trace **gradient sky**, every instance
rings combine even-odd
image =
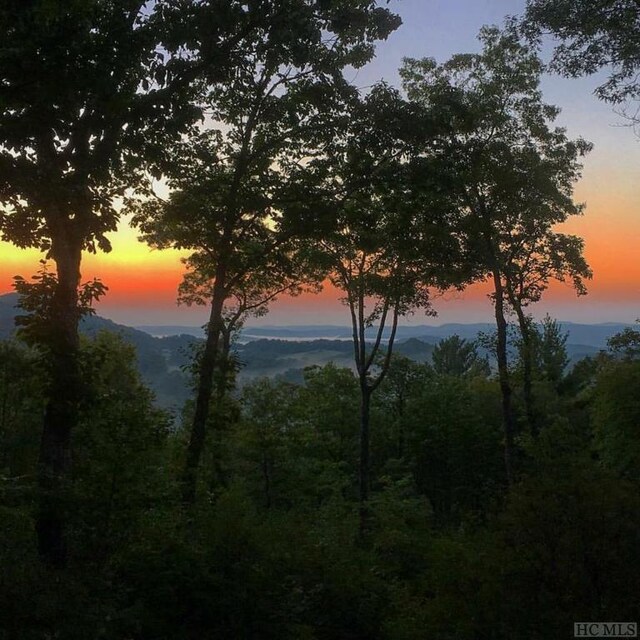
[[[586,257],[594,272],[588,295],[578,299],[567,285],[553,285],[533,311],[538,318],[548,312],[556,318],[580,322],[633,321],[640,315],[640,140],[611,107],[598,101],[592,94],[599,77],[573,80],[550,76],[543,83],[545,100],[563,108],[557,124],[565,126],[572,137],[582,136],[595,144],[594,151],[586,158],[583,178],[576,188],[576,200],[587,203],[585,215],[566,224],[562,230],[582,236],[586,243]],[[83,279],[99,276],[109,287],[109,293],[97,307],[100,314],[126,324],[204,324],[207,316],[207,309],[176,307],[175,292],[181,277],[180,253],[152,251],[137,241],[135,232],[123,221],[117,234],[112,234],[113,252],[107,255],[86,256],[83,262]],[[505,15],[521,13],[525,2],[521,0],[393,0],[389,6],[402,16],[404,24],[388,41],[379,45],[376,60],[350,78],[357,86],[366,87],[381,79],[397,85],[399,68],[403,57],[433,57],[442,62],[453,54],[480,50],[476,35],[483,24],[501,24]],[[284,298],[273,304],[269,315],[249,324],[347,324],[347,318],[336,293],[329,288],[317,296],[306,295],[296,299]],[[427,318],[419,312],[407,321],[413,324],[491,320],[491,306],[486,296],[486,288],[475,286],[462,293],[448,294],[433,300],[439,318]],[[0,242],[0,293],[11,291],[12,275],[28,275],[34,272],[41,257],[37,251],[20,250]]]

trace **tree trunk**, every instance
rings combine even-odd
[[[199,375],[195,410],[192,425],[182,481],[182,499],[184,504],[189,505],[194,503],[196,496],[197,472],[204,448],[206,435],[206,427],[214,381],[215,368],[218,361],[220,338],[223,327],[222,313],[226,296],[225,282],[226,272],[224,266],[219,266],[217,270],[213,292],[210,316],[207,328],[207,337],[204,351],[201,358],[198,375]]]
[[[532,385],[532,363],[531,340],[531,334],[528,320],[517,300],[513,299],[511,303],[515,310],[517,315],[522,342],[523,382],[523,394],[525,405],[525,409],[528,425],[531,433],[534,438],[538,436],[538,427],[534,404]]]
[[[504,313],[504,292],[499,271],[493,271],[493,277],[495,293],[494,307],[497,331],[497,344],[496,353],[502,401],[503,424],[505,440],[504,451],[506,478],[509,485],[513,484],[514,474],[514,424],[511,400],[512,392],[509,378],[507,348],[507,324]]]
[[[233,329],[231,326],[225,327],[221,326],[222,345],[219,350],[219,374],[216,389],[216,402],[219,403],[223,401],[227,395],[229,380],[227,378],[231,369],[230,363],[231,337]]]
[[[359,469],[359,532],[362,537],[367,529],[367,504],[369,497],[370,446],[370,409],[371,391],[368,385],[366,378],[361,375],[360,382],[361,396],[360,419],[360,431],[359,438],[360,442]]]
[[[222,332],[222,346],[219,351],[218,376],[215,394],[215,398],[216,412],[221,409],[229,391],[229,384],[228,375],[231,370],[230,357],[232,328],[229,324]],[[212,464],[213,464],[213,474],[210,486],[211,491],[215,491],[221,487],[227,487],[228,483],[227,475],[224,468],[222,439],[225,437],[220,428],[217,432],[211,435],[218,436],[214,438],[214,445],[217,449],[214,453]]]
[[[64,238],[54,238],[52,252],[57,268],[57,283],[51,303],[50,341],[48,345],[51,351],[49,394],[45,411],[39,459],[39,501],[36,522],[39,552],[44,561],[54,566],[62,567],[66,564],[67,552],[65,537],[65,526],[71,468],[71,434],[78,421],[78,406],[81,394],[78,357],[79,347],[78,322],[78,288],[80,281],[81,243]]]

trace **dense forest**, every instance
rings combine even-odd
[[[608,74],[596,97],[629,110],[640,95],[640,7],[637,0],[528,0],[525,15],[480,30],[480,53],[454,55],[450,60],[404,59],[399,88],[380,83],[361,91],[346,80],[346,70],[360,69],[374,57],[375,44],[402,26],[390,3],[367,0],[6,0],[0,4],[0,228],[1,239],[44,254],[34,278],[15,276],[16,334],[0,343],[0,639],[60,639],[523,640],[571,637],[576,621],[637,621],[640,613],[640,331],[629,327],[609,339],[607,350],[569,365],[567,335],[552,317],[536,323],[531,311],[553,281],[562,281],[584,296],[591,275],[581,238],[558,231],[558,225],[583,212],[572,194],[591,144],[555,125],[559,109],[544,102],[539,83],[547,71],[576,77],[603,69]],[[104,282],[82,279],[82,254],[111,250],[108,235],[127,214],[148,246],[189,251],[178,299],[210,309],[204,340],[185,339],[176,365],[189,384],[178,415],[159,407],[132,345],[108,327],[86,332],[94,302],[109,293]],[[247,318],[264,315],[277,296],[319,291],[327,280],[342,293],[350,366],[310,365],[293,377],[257,377],[239,384],[243,363],[234,345]],[[450,335],[411,360],[397,337],[403,318],[415,312],[437,313],[437,294],[482,282],[489,286],[496,326],[475,340]],[[263,366],[289,348],[264,341],[252,351]],[[549,64],[538,56],[547,33],[558,36]]]

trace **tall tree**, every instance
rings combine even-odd
[[[280,179],[286,180],[284,174],[261,165],[252,181],[245,175],[238,194],[239,208],[231,212],[227,209],[228,191],[233,180],[232,170],[219,162],[219,148],[211,141],[218,138],[218,131],[206,133],[179,146],[168,183],[171,193],[167,200],[158,198],[132,203],[133,221],[140,229],[147,243],[159,249],[171,247],[192,251],[184,261],[187,269],[179,288],[178,300],[183,303],[210,306],[205,345],[195,362],[196,402],[182,478],[183,502],[188,505],[195,500],[198,468],[205,445],[207,426],[213,418],[210,409],[212,394],[216,387],[219,401],[227,391],[226,376],[232,338],[248,316],[265,314],[270,303],[283,293],[297,294],[307,285],[313,287],[313,269],[307,269],[302,246],[281,229],[279,212],[272,207],[275,194],[272,189]]]
[[[286,0],[242,4],[253,27],[237,43],[243,53],[229,77],[211,87],[204,98],[213,127],[183,145],[187,158],[191,153],[193,165],[181,163],[167,171],[170,185],[180,190],[172,199],[199,216],[197,230],[210,239],[206,250],[207,276],[211,283],[210,297],[211,308],[205,349],[201,360],[195,410],[184,471],[183,496],[185,503],[192,503],[196,495],[196,476],[204,445],[214,373],[220,350],[225,302],[238,288],[239,281],[253,273],[266,273],[282,242],[277,233],[278,217],[291,168],[303,166],[314,152],[313,139],[328,126],[337,104],[352,91],[341,72],[348,65],[358,68],[372,58],[374,41],[385,37],[399,25],[399,19],[373,0],[351,0],[347,2],[317,2],[309,0]],[[167,243],[193,249],[195,240],[187,241],[178,232],[172,240],[170,229],[166,234]],[[191,263],[198,269],[201,261],[192,256]]]
[[[562,330],[561,325],[547,314],[542,322],[535,327],[536,355],[536,366],[540,376],[551,384],[555,390],[559,391],[569,360],[566,345],[569,333]]]
[[[402,74],[410,98],[450,114],[453,123],[451,134],[442,142],[447,151],[442,158],[453,178],[448,187],[461,212],[459,230],[466,239],[469,260],[479,280],[489,280],[493,287],[492,297],[497,328],[496,354],[502,395],[505,438],[505,462],[508,479],[513,480],[515,421],[512,404],[512,384],[509,374],[507,340],[507,315],[510,311],[516,314],[524,345],[525,361],[525,397],[529,425],[534,433],[536,428],[532,409],[530,329],[524,307],[538,301],[551,279],[569,280],[579,293],[584,293],[583,279],[591,276],[582,254],[582,239],[554,231],[554,226],[583,211],[572,199],[572,187],[580,175],[580,159],[591,147],[584,140],[569,141],[564,130],[551,125],[559,110],[543,102],[539,87],[542,65],[532,48],[520,42],[515,28],[510,23],[503,32],[495,28],[484,28],[479,35],[484,49],[480,54],[457,55],[440,66],[430,59],[406,61]]]
[[[438,200],[428,188],[432,186],[423,172],[424,166],[411,163],[412,151],[416,140],[414,126],[421,127],[410,107],[395,90],[379,84],[349,112],[344,128],[325,148],[325,155],[311,163],[319,182],[316,199],[324,202],[327,209],[323,224],[317,227],[317,246],[322,264],[329,270],[331,283],[341,292],[350,315],[355,364],[360,388],[359,480],[360,532],[365,531],[370,485],[370,409],[372,396],[385,378],[390,366],[399,319],[419,309],[430,312],[429,287],[443,283],[455,253],[444,212],[437,207]]]
[[[77,422],[80,391],[78,363],[78,289],[83,251],[110,250],[106,233],[115,229],[119,214],[114,201],[141,182],[143,166],[160,161],[167,141],[183,133],[200,113],[190,101],[194,79],[206,82],[220,79],[224,67],[230,64],[240,26],[231,12],[189,0],[179,5],[171,0],[159,0],[151,5],[143,0],[36,0],[29,2],[10,0],[0,7],[0,156],[0,234],[19,247],[37,247],[56,263],[57,278],[50,304],[48,342],[50,378],[40,457],[40,508],[37,527],[41,556],[58,565],[65,562],[63,490],[70,474],[72,432]],[[196,43],[188,24],[219,14],[208,26],[206,43]],[[202,51],[190,53],[184,45],[200,44]]]
[[[523,391],[528,424],[534,436],[538,433],[538,422],[534,406],[532,383],[535,351],[535,328],[525,310],[529,305],[539,301],[551,278],[561,281],[570,280],[578,295],[586,295],[584,280],[591,277],[591,272],[582,254],[583,242],[580,238],[554,232],[549,229],[534,230],[529,237],[518,238],[515,242],[519,247],[517,254],[511,239],[507,248],[508,258],[503,265],[504,281],[504,288],[510,308],[516,315],[522,343],[523,381]]]

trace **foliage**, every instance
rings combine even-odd
[[[380,349],[382,338],[386,330],[386,352],[390,358],[398,319],[420,309],[430,314],[429,287],[450,282],[449,272],[445,266],[454,259],[455,249],[447,232],[446,212],[437,207],[437,199],[430,183],[422,178],[417,167],[410,161],[413,142],[412,126],[420,126],[409,104],[402,100],[398,92],[384,85],[377,85],[367,96],[350,105],[351,112],[340,134],[325,142],[325,153],[311,162],[316,197],[324,203],[321,210],[323,216],[315,230],[317,259],[328,271],[331,283],[344,293],[343,302],[348,308],[352,322],[356,365],[361,375],[368,376]],[[370,327],[376,327],[377,336],[368,350],[363,334]],[[377,386],[373,376],[370,384]]]
[[[70,481],[72,435],[78,424],[80,399],[78,322],[85,300],[78,300],[83,251],[111,250],[106,234],[116,229],[121,209],[117,202],[131,190],[145,190],[149,171],[158,176],[168,143],[184,134],[203,113],[193,101],[195,88],[230,68],[238,24],[217,6],[218,20],[212,21],[208,43],[223,56],[211,56],[189,36],[189,26],[206,16],[211,7],[198,1],[179,3],[183,12],[172,11],[177,7],[171,0],[149,3],[144,0],[90,0],[86,2],[37,0],[27,3],[10,1],[0,8],[0,27],[4,35],[0,48],[0,237],[21,248],[36,247],[56,262],[56,277],[41,280],[48,292],[47,328],[33,326],[32,338],[47,339],[49,366],[48,402],[43,417],[39,472],[39,513],[37,527],[40,551],[51,563],[62,567],[67,561],[67,523],[64,517],[64,492]],[[103,287],[94,283],[85,293],[103,293]]]
[[[626,477],[640,480],[640,400],[637,393],[637,385],[640,380],[640,363],[636,360],[628,361],[612,362],[605,365],[598,374],[594,391],[595,397],[593,409],[595,444],[604,464]]]
[[[572,189],[581,172],[580,159],[592,146],[583,140],[569,140],[564,129],[552,126],[559,109],[544,103],[539,87],[543,66],[532,47],[521,41],[514,21],[508,21],[504,29],[485,27],[479,32],[483,50],[477,54],[458,54],[439,66],[433,59],[406,59],[400,73],[409,99],[433,111],[441,111],[449,116],[450,128],[442,134],[439,171],[449,188],[450,206],[455,212],[453,230],[460,240],[467,263],[467,278],[490,282],[497,330],[495,352],[502,396],[505,458],[508,481],[513,482],[517,471],[515,437],[517,426],[509,366],[507,313],[515,313],[522,343],[524,409],[530,433],[535,437],[540,428],[534,400],[531,328],[525,309],[540,300],[551,280],[569,281],[579,295],[586,294],[584,281],[592,276],[583,254],[583,241],[578,237],[557,232],[554,226],[582,212],[583,207],[572,200]]]
[[[179,291],[182,302],[211,305],[206,344],[200,360],[196,401],[184,467],[183,498],[186,505],[195,501],[198,469],[206,441],[208,417],[216,367],[228,357],[231,336],[248,315],[264,315],[269,303],[282,293],[300,293],[305,283],[317,288],[323,275],[307,261],[300,235],[283,225],[284,209],[308,198],[291,188],[291,174],[304,173],[308,158],[315,152],[317,132],[332,125],[338,105],[354,92],[341,74],[347,65],[359,68],[372,58],[374,40],[384,38],[400,24],[393,14],[369,1],[335,5],[298,0],[289,0],[285,3],[261,2],[240,6],[249,27],[237,40],[239,58],[224,80],[209,84],[199,96],[199,104],[206,107],[213,125],[199,130],[179,141],[172,149],[173,161],[164,167],[171,192],[166,202],[153,197],[128,203],[147,242],[156,247],[187,249],[192,253],[185,259],[188,269]]]
[[[4,36],[0,53],[2,85],[2,110],[0,114],[0,160],[2,168],[0,195],[4,208],[0,221],[2,237],[22,247],[38,247],[59,259],[77,242],[90,251],[111,249],[105,233],[114,230],[119,216],[114,200],[140,181],[140,168],[157,159],[162,147],[171,136],[180,135],[199,114],[188,101],[190,87],[184,76],[195,69],[195,60],[181,56],[177,25],[168,20],[170,2],[155,2],[150,11],[145,2],[90,0],[86,2],[8,2],[0,12],[0,22]],[[211,34],[212,41],[224,42],[229,23],[220,21]]]
[[[316,368],[305,371],[305,385],[301,388],[285,382],[273,382],[263,379],[245,387],[241,398],[245,419],[234,435],[235,465],[243,469],[247,483],[260,504],[298,512],[308,509],[312,511],[322,505],[351,494],[353,486],[353,467],[356,463],[356,443],[357,421],[353,411],[357,403],[356,381],[351,372],[329,365],[321,369]]]
[[[640,98],[640,87],[637,74],[640,67],[640,38],[639,34],[640,9],[636,0],[528,0],[523,29],[528,36],[539,39],[543,33],[549,32],[561,41],[556,45],[551,67],[569,76],[593,74],[602,69],[610,69],[609,78],[595,90],[598,97],[618,105],[626,100]]]
[[[14,278],[14,288],[20,296],[18,306],[29,314],[25,316],[17,316],[15,320],[16,324],[19,328],[18,335],[27,343],[45,348],[51,348],[56,335],[52,333],[55,293],[59,283],[56,275],[48,271],[46,260],[41,262],[41,267],[37,274],[31,278],[35,282],[28,282],[19,275]],[[75,310],[77,322],[85,316],[94,314],[93,303],[98,301],[109,289],[99,280],[95,278],[93,280],[82,284],[78,289],[78,301]]]
[[[637,360],[640,356],[640,331],[629,327],[624,329],[622,332],[610,338],[607,342],[610,351],[617,355],[620,355],[626,359],[631,360]]]
[[[240,421],[227,432],[226,483],[217,485],[185,517],[179,505],[175,458],[183,436],[168,430],[165,415],[151,408],[149,393],[141,387],[133,368],[133,353],[114,336],[102,334],[81,348],[85,386],[74,468],[77,508],[71,520],[75,551],[70,566],[53,581],[38,561],[28,530],[33,526],[28,493],[5,485],[2,494],[2,559],[10,567],[0,582],[0,601],[4,612],[0,634],[34,638],[58,634],[68,638],[105,637],[194,638],[214,634],[230,637],[292,638],[417,638],[542,636],[566,628],[567,616],[587,619],[604,612],[625,619],[632,615],[633,561],[637,554],[637,461],[634,457],[634,405],[627,390],[636,388],[634,361],[601,364],[593,404],[595,431],[593,441],[588,420],[575,421],[571,411],[548,426],[528,448],[531,460],[522,479],[506,496],[500,449],[500,399],[495,380],[441,375],[420,366],[394,361],[372,412],[375,480],[370,497],[367,545],[358,539],[356,482],[358,385],[353,372],[331,366],[306,371],[304,387],[264,379],[243,390]],[[6,366],[24,366],[37,389],[38,367],[27,351],[7,351]],[[12,444],[8,467],[28,473],[36,462]],[[10,396],[21,425],[27,425],[32,403]],[[36,431],[20,435],[35,452]],[[407,442],[400,450],[395,437],[400,424]],[[9,432],[16,433],[18,422],[9,422]]]
[[[407,97],[382,84],[361,96],[344,81],[343,69],[363,66],[399,21],[373,0],[199,1],[11,1],[0,7],[0,192],[0,232],[17,244],[48,250],[58,265],[56,276],[43,267],[32,283],[15,279],[24,311],[20,341],[0,345],[0,638],[193,640],[203,638],[283,640],[462,640],[564,637],[575,620],[633,620],[636,615],[640,553],[640,433],[638,332],[630,328],[609,341],[610,353],[584,360],[567,372],[566,335],[553,319],[536,326],[524,310],[541,298],[551,279],[569,280],[580,294],[589,275],[580,239],[556,232],[555,225],[583,210],[571,197],[587,144],[552,126],[558,110],[543,103],[539,88],[542,65],[530,47],[518,41],[515,26],[482,31],[483,51],[445,62],[408,60],[402,71]],[[114,197],[145,188],[145,170],[167,171],[172,192],[164,202],[150,196],[137,201],[137,222],[151,244],[191,250],[182,300],[213,303],[206,344],[190,365],[199,396],[185,407],[183,426],[155,407],[153,395],[140,381],[133,349],[109,332],[78,341],[77,322],[105,288],[98,280],[79,286],[81,250],[109,249],[105,236],[119,216]],[[248,312],[261,313],[275,294],[328,274],[342,291],[352,319],[355,368],[308,367],[300,384],[263,377],[235,391],[238,362],[230,351],[234,332]],[[430,305],[430,290],[490,278],[495,288],[497,376],[472,344],[456,336],[435,346],[432,367],[392,354],[398,318]],[[610,2],[610,21],[564,48],[567,58],[586,50],[585,71],[622,44],[602,41],[627,5]],[[197,500],[185,501],[183,457],[198,410],[202,421]],[[544,5],[548,19],[580,18],[586,4],[529,0],[530,14]],[[31,533],[50,519],[63,562],[50,563]],[[509,368],[506,314],[518,316],[520,363]],[[244,351],[266,360],[295,347],[261,341]],[[609,89],[623,97],[629,69],[619,57]],[[518,474],[504,473],[502,446],[511,438]],[[520,406],[539,429],[525,434]],[[40,437],[42,412],[55,419]],[[519,429],[503,430],[506,414]],[[139,369],[159,367],[149,357]],[[211,121],[193,124],[206,111]]]
[[[441,340],[435,347],[432,358],[432,365],[435,372],[440,375],[449,375],[458,377],[467,376],[489,375],[489,365],[487,359],[479,356],[475,342],[468,342],[457,335],[453,335],[449,338]]]
[[[590,145],[583,140],[569,141],[564,130],[550,126],[558,113],[558,108],[543,103],[539,87],[542,66],[534,52],[518,41],[516,32],[509,26],[503,31],[488,27],[481,31],[482,54],[457,55],[440,66],[430,59],[405,61],[402,75],[409,98],[417,102],[453,112],[453,127],[443,142],[446,153],[444,160],[456,177],[451,185],[472,241],[471,251],[481,277],[498,270],[509,296],[509,303],[526,305],[539,300],[550,279],[569,279],[579,293],[584,293],[583,279],[591,276],[582,254],[582,240],[553,231],[552,226],[583,210],[571,200],[572,186],[580,174],[579,158],[589,151]]]
[[[75,504],[82,517],[77,526],[83,540],[79,545],[83,552],[91,555],[94,561],[125,545],[136,525],[135,519],[152,499],[156,501],[163,491],[170,492],[163,466],[168,462],[164,453],[170,424],[168,416],[153,406],[153,396],[142,384],[135,366],[135,357],[132,347],[125,345],[118,336],[104,332],[84,344],[81,351],[84,394],[79,423],[73,464]]]
[[[36,445],[41,427],[40,418],[44,404],[43,391],[43,372],[37,353],[18,342],[2,341],[0,347],[0,467],[6,490],[20,490],[23,479],[30,483],[33,479],[32,474],[37,456],[37,449]]]
[[[547,315],[543,320],[540,329],[536,328],[536,336],[538,343],[536,350],[537,367],[542,377],[550,382],[555,388],[559,389],[569,362],[566,347],[568,332],[563,332],[558,322]]]
[[[410,457],[418,490],[429,499],[439,524],[450,524],[464,517],[485,512],[500,492],[504,480],[501,468],[499,421],[499,398],[495,385],[480,378],[467,380],[450,376],[438,376],[416,394],[408,406],[404,421],[404,430],[408,434]]]
[[[164,415],[151,407],[151,394],[140,385],[132,348],[123,345],[119,337],[105,333],[83,344],[81,357],[84,383],[84,398],[78,427],[73,472],[73,490],[67,494],[65,507],[69,510],[69,536],[73,543],[74,553],[66,570],[52,569],[38,561],[33,535],[33,501],[43,399],[41,391],[44,377],[40,360],[29,350],[8,345],[5,354],[21,355],[23,367],[19,375],[19,392],[7,398],[13,387],[7,378],[0,379],[0,391],[6,399],[3,438],[10,447],[2,464],[16,476],[3,478],[0,508],[3,512],[2,563],[16,567],[3,581],[0,596],[3,610],[9,613],[0,628],[0,638],[6,633],[36,638],[58,634],[77,639],[94,635],[107,617],[113,613],[114,599],[109,566],[115,555],[137,538],[139,525],[152,504],[158,509],[172,499],[171,483],[165,469],[168,421]],[[8,357],[3,363],[7,373],[13,365]]]
[[[368,1],[337,5],[291,0],[286,3],[255,3],[245,7],[249,28],[238,42],[240,57],[232,73],[222,81],[211,85],[200,99],[214,125],[195,133],[172,148],[172,163],[165,168],[171,193],[167,202],[154,198],[129,204],[137,214],[133,217],[148,242],[161,248],[172,246],[193,251],[185,262],[189,270],[181,287],[182,302],[204,304],[212,298],[216,280],[226,300],[233,299],[239,318],[250,312],[264,314],[266,305],[282,291],[298,292],[305,273],[292,262],[292,238],[279,232],[283,200],[289,196],[288,182],[291,168],[314,150],[310,143],[317,130],[328,125],[342,94],[352,91],[340,76],[345,64],[359,68],[373,56],[373,41],[384,38],[399,25],[396,16]]]
[[[504,575],[505,596],[502,601],[504,626],[512,633],[526,637],[545,637],[562,634],[569,621],[584,619],[598,610],[621,620],[633,614],[635,604],[630,594],[636,590],[637,576],[630,568],[638,556],[638,521],[637,494],[631,485],[591,465],[568,465],[564,463],[521,484],[511,497],[500,523],[503,545],[502,566],[509,567]]]

